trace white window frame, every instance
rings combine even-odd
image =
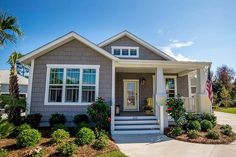
[[[177,76],[166,75],[164,76],[165,80],[165,88],[166,86],[166,79],[174,79],[175,87],[175,98],[177,95]]]
[[[46,84],[45,92],[44,105],[89,105],[93,102],[82,102],[82,90],[83,82],[82,84],[83,69],[94,69],[96,70],[96,74],[95,89],[95,99],[98,97],[99,93],[99,73],[100,65],[77,65],[59,64],[47,64]],[[63,82],[62,87],[63,85],[62,92],[62,102],[48,102],[49,87],[50,71],[51,68],[62,68],[64,69],[63,74]],[[66,69],[80,69],[80,76],[79,93],[79,102],[65,102],[65,97],[66,79]]]
[[[120,49],[120,55],[115,55],[116,56],[122,58],[139,58],[139,47],[135,47],[125,46],[114,46],[110,47],[112,48],[112,54],[114,55],[114,49]],[[130,53],[131,49],[135,49],[137,53],[137,55],[135,56],[130,55]],[[122,49],[128,49],[128,55],[122,55]]]

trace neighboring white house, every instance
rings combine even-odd
[[[9,93],[9,82],[10,70],[0,70],[0,95],[8,95]],[[18,80],[20,95],[22,97],[26,97],[27,95],[28,83],[28,79],[20,75],[18,75]]]

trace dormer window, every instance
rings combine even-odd
[[[131,58],[138,58],[139,56],[139,47],[134,47],[118,46],[112,46],[112,54],[118,57]]]

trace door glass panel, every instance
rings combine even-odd
[[[127,98],[127,106],[135,106],[135,93],[136,95],[135,88],[135,83],[128,83],[127,86],[128,97]]]

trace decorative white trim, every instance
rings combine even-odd
[[[112,62],[112,105],[115,105],[115,72],[116,74],[115,69],[115,64],[113,60]]]
[[[96,69],[96,82],[94,86],[95,86],[95,97],[96,99],[99,95],[99,71],[100,65],[78,65],[72,64],[74,65],[64,64],[47,64],[47,70],[45,92],[44,105],[89,105],[92,103],[90,102],[86,103],[82,102],[82,88],[83,84],[82,83],[82,79],[83,69]],[[80,69],[80,76],[79,93],[79,102],[65,102],[65,89],[66,83],[65,85],[66,79],[66,69],[68,68],[76,68]],[[64,69],[63,78],[63,82],[62,87],[63,85],[62,94],[62,102],[48,102],[49,87],[50,71],[51,68],[62,68]]]
[[[36,58],[58,47],[66,43],[75,39],[81,42],[95,50],[106,57],[107,57],[113,60],[118,60],[118,58],[109,53],[103,49],[99,47],[95,44],[91,42],[83,37],[74,32],[69,32],[69,33],[58,38],[33,51],[22,57],[23,58],[18,59],[18,61],[26,64],[30,62],[28,61],[33,58]]]
[[[112,54],[117,57],[124,58],[139,58],[139,47],[135,47],[125,46],[112,46],[111,48],[112,50]],[[137,54],[137,55],[134,56],[130,55],[130,51],[131,49],[135,49]],[[128,49],[128,55],[122,55],[122,49]],[[120,51],[120,55],[115,55],[114,53],[114,49],[119,49]]]
[[[130,38],[140,44],[157,54],[161,56],[166,59],[173,61],[175,61],[177,60],[173,58],[168,55],[155,47],[143,40],[139,38],[133,34],[127,31],[124,31],[104,41],[97,45],[101,47],[108,45],[108,44],[121,38],[124,36],[126,36]]]
[[[139,90],[139,80],[137,79],[123,79],[123,102],[124,106],[123,104],[123,110],[126,111],[139,111],[139,95],[140,97]],[[137,98],[136,102],[137,108],[136,110],[125,109],[126,99],[125,101],[126,94],[125,90],[126,92],[127,88],[126,90],[124,84],[128,82],[135,82],[137,85],[136,89],[137,87],[137,93],[136,100]]]
[[[27,92],[27,109],[26,113],[27,115],[30,114],[31,103],[32,91],[33,78],[34,70],[34,59],[32,59],[31,62],[30,70],[29,75],[28,89]]]

